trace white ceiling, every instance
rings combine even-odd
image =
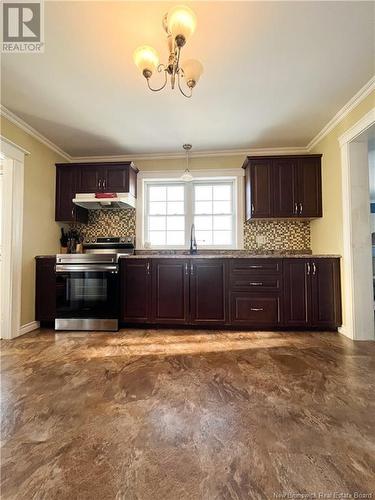
[[[374,2],[189,2],[198,17],[197,31],[183,50],[183,57],[201,59],[205,71],[192,99],[186,99],[177,92],[166,88],[163,93],[155,94],[147,90],[144,80],[133,63],[132,54],[136,46],[147,43],[155,47],[164,61],[167,54],[160,18],[174,3],[144,2],[45,2],[45,53],[37,55],[2,54],[2,104],[72,156],[118,154],[163,153],[180,151],[182,143],[191,142],[195,150],[293,146],[305,146],[335,114],[374,74]]]

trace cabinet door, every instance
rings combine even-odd
[[[78,188],[80,193],[94,193],[102,191],[103,181],[104,176],[105,178],[105,169],[101,168],[97,166],[77,166],[79,179],[78,184]]]
[[[296,196],[297,194],[297,181],[296,168],[297,162],[293,159],[274,159],[272,168],[273,200],[273,217],[296,217],[298,208]]]
[[[309,325],[309,300],[310,292],[309,288],[310,280],[311,265],[308,259],[297,258],[285,259],[283,265],[283,269],[284,295],[283,299],[284,303],[284,322],[286,326],[303,327]]]
[[[72,201],[77,191],[77,169],[69,165],[56,165],[56,182],[55,205],[55,220],[63,222],[78,222],[87,223],[88,217],[88,211],[81,207],[74,205]]]
[[[251,160],[247,168],[249,172],[245,180],[249,185],[246,186],[247,200],[246,200],[248,208],[247,219],[254,218],[263,218],[272,217],[271,175],[271,160],[262,159],[258,160]]]
[[[216,259],[203,259],[201,260],[191,259],[190,264],[190,322],[194,324],[224,324],[227,316],[226,279],[226,266],[224,260]]]
[[[299,216],[306,217],[322,217],[322,198],[321,175],[321,158],[301,158],[298,162],[297,170],[298,174],[298,189],[297,200],[299,204]]]
[[[125,165],[114,165],[116,166],[105,167],[105,174],[103,180],[103,185],[102,187],[105,192],[129,192],[129,167]]]
[[[188,261],[184,259],[167,259],[153,259],[152,266],[152,317],[154,322],[161,324],[184,324],[188,322],[189,300],[189,270]]]
[[[121,263],[120,267],[121,271],[121,320],[130,323],[146,323],[150,321],[151,317],[151,264],[149,260],[145,259],[121,259]]]
[[[321,327],[334,328],[341,325],[341,301],[340,278],[340,266],[339,259],[323,258],[325,259],[315,259],[311,261],[311,326],[316,327]]]
[[[35,317],[37,321],[51,322],[55,320],[56,310],[56,287],[55,266],[56,258],[36,258],[36,285],[35,308]]]

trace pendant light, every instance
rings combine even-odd
[[[190,144],[184,144],[183,147],[186,153],[186,168],[184,172],[181,177],[181,181],[182,180],[185,182],[190,182],[193,180],[193,176],[190,171],[189,168],[189,153],[192,148],[192,145]]]

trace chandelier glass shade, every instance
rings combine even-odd
[[[159,64],[159,58],[156,50],[149,46],[145,45],[137,48],[134,53],[133,58],[136,65],[146,79],[149,90],[156,92],[165,88],[169,78],[172,90],[177,86],[182,94],[186,97],[191,98],[193,90],[203,72],[203,67],[201,63],[193,58],[180,63],[181,50],[186,43],[187,39],[193,34],[196,28],[196,17],[194,13],[190,8],[183,6],[176,6],[168,13],[163,17],[163,26],[167,36],[169,55],[168,64]],[[156,88],[152,87],[149,80],[156,71],[159,73],[164,73],[164,81],[160,87]]]

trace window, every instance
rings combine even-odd
[[[144,181],[144,242],[149,246],[155,248],[188,248],[190,243],[190,225],[194,222],[198,247],[236,248],[236,212],[235,193],[236,181],[232,178],[221,179],[195,180],[189,183],[174,181]]]
[[[165,184],[160,184],[156,183],[147,185],[147,224],[146,226],[148,230],[146,240],[153,246],[183,246],[185,243],[185,194],[184,185],[175,183]]]

